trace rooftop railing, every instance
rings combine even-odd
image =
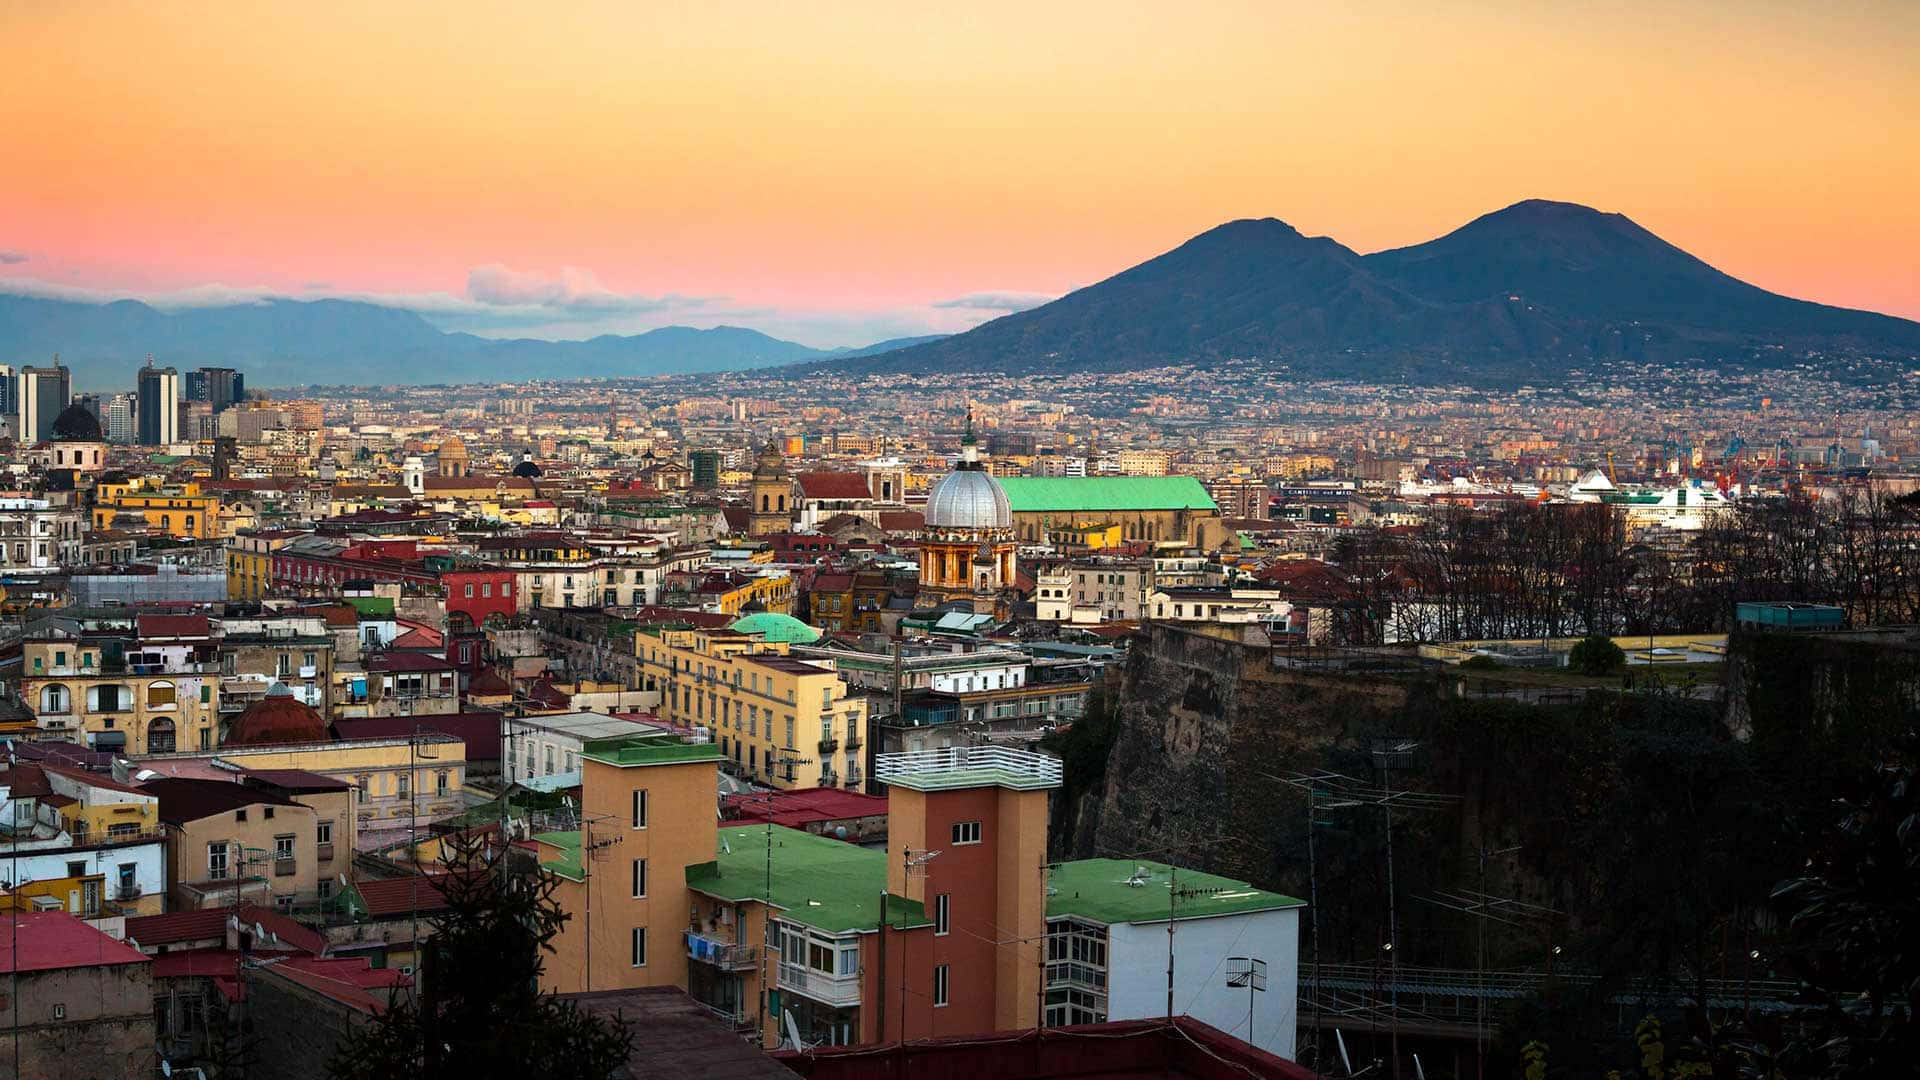
[[[1045,754],[999,746],[959,746],[932,750],[877,755],[872,775],[882,783],[924,791],[996,786],[1022,790],[1038,790],[1060,786],[1062,780],[1061,760]]]

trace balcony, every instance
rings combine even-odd
[[[726,971],[749,971],[757,968],[760,960],[759,946],[729,942],[697,933],[687,932],[686,937],[689,958]]]
[[[332,843],[329,842],[317,844],[316,855],[317,860],[321,862],[328,862],[334,857],[334,847]]]
[[[859,1005],[862,1001],[859,975],[834,976],[802,966],[783,962],[779,966],[779,989],[800,994],[810,999],[826,1005],[839,1007]]]
[[[143,895],[142,889],[137,885],[121,886],[114,890],[112,898],[117,902],[135,901]]]
[[[818,747],[821,753],[826,754],[830,754],[834,752],[838,749],[839,743],[838,739],[832,736],[826,736],[819,740]]]
[[[849,769],[846,779],[846,787],[850,789],[856,789],[862,787],[864,782],[864,777],[862,773],[859,769]]]
[[[848,734],[845,740],[845,749],[850,753],[857,751],[863,746],[863,740],[859,734],[857,732]]]
[[[293,876],[296,872],[296,866],[295,861],[292,857],[278,858],[273,859],[274,869],[274,876],[278,877]]]

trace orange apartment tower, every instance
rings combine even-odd
[[[712,743],[691,743],[665,730],[658,735],[588,741],[583,749],[580,830],[536,835],[543,865],[561,879],[556,898],[571,916],[555,939],[542,979],[542,989],[563,993],[688,984],[688,956],[682,937],[689,913],[686,867],[713,861],[716,854],[715,810],[719,749]]]
[[[902,906],[922,914],[916,925],[882,930],[867,957],[871,1005],[861,1026],[864,1041],[889,1041],[1031,1027],[1041,1014],[1046,917],[1046,847],[1050,789],[1060,786],[1060,762],[1046,755],[999,747],[957,747],[877,757],[875,776],[889,787],[887,893]]]

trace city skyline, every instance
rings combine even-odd
[[[527,19],[476,11],[451,28],[429,8],[308,14],[279,8],[218,22],[124,8],[0,13],[5,96],[19,154],[0,195],[20,213],[0,226],[0,291],[193,304],[260,296],[350,296],[419,311],[441,326],[486,334],[574,338],[667,325],[745,325],[818,347],[959,329],[1090,283],[1229,218],[1272,215],[1365,252],[1418,242],[1522,197],[1565,198],[1624,214],[1733,275],[1792,297],[1920,317],[1920,215],[1900,189],[1915,169],[1913,141],[1890,137],[1912,116],[1917,92],[1903,62],[1920,40],[1920,15],[1908,5],[1858,4],[1835,13],[1698,5],[1594,14],[1548,4],[1517,13],[1404,11],[1368,17],[1228,4],[1175,20],[1156,8],[986,8],[939,23],[855,4],[801,17],[757,4],[693,14],[583,7]]]

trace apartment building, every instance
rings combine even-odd
[[[533,779],[574,776],[576,781],[588,743],[655,734],[665,730],[659,726],[604,713],[574,712],[568,713],[502,718],[502,776],[507,783],[523,783]]]
[[[210,749],[218,744],[220,693],[216,645],[206,616],[128,615],[116,612],[99,615],[65,614],[47,617],[30,626],[22,646],[21,696],[35,713],[39,729],[50,737],[73,739],[95,749],[134,754],[165,753],[188,748]]]
[[[729,630],[652,627],[639,630],[634,639],[644,688],[660,691],[659,719],[670,724],[706,728],[735,771],[775,788],[834,787],[858,788],[865,783],[862,749],[869,737],[866,701],[849,695],[831,659],[804,659],[789,654],[790,644]]]
[[[323,835],[317,811],[279,792],[226,780],[167,777],[145,781],[143,787],[159,799],[159,815],[168,836],[168,873],[174,909],[185,910],[225,906],[248,902],[290,911],[297,903],[317,903],[323,873],[318,853]],[[324,873],[328,881],[337,870],[330,865]]]
[[[198,484],[191,482],[174,485],[160,485],[136,478],[120,482],[103,482],[98,486],[92,515],[93,529],[100,530],[125,526],[129,522],[146,531],[169,536],[199,539],[218,538],[227,534],[218,496],[202,493]]]
[[[83,510],[73,506],[57,506],[44,498],[2,498],[0,502],[0,571],[11,573],[54,572],[65,566],[82,564],[81,547],[87,519]]]
[[[0,771],[0,834],[10,855],[4,869],[10,888],[39,883],[31,892],[47,899],[41,906],[55,906],[83,918],[159,913],[166,886],[166,846],[157,815],[157,800],[104,777],[47,765],[19,762]]]
[[[561,878],[556,899],[571,916],[554,940],[542,977],[542,989],[563,994],[647,986],[687,986],[689,956],[679,935],[689,923],[688,868],[712,863],[717,851],[715,796],[720,755],[714,744],[684,741],[679,735],[663,732],[644,736],[588,741],[582,756],[581,830],[537,835],[543,866]]]

